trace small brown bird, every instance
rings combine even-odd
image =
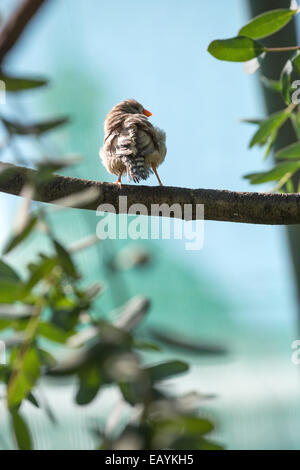
[[[142,180],[146,180],[153,171],[157,178],[160,185],[163,186],[157,172],[157,168],[164,160],[166,153],[166,137],[165,132],[153,126],[148,119],[152,114],[134,99],[128,99],[116,105],[108,114],[104,122],[104,143],[99,153],[103,164],[107,171],[118,176],[116,183],[121,187],[121,177],[125,171],[129,182],[131,179],[135,182]]]

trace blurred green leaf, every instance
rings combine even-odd
[[[297,12],[297,10],[283,9],[278,9],[265,12],[259,15],[254,18],[246,25],[240,29],[239,34],[241,36],[246,36],[253,39],[260,39],[271,35],[283,28],[293,17]]]
[[[284,148],[283,148],[276,153],[275,156],[276,159],[299,159],[300,161],[300,142],[296,142]]]
[[[9,280],[1,280],[0,278],[0,303],[7,304],[13,303],[22,300],[26,297],[26,292],[24,288],[24,285],[20,282]]]
[[[30,277],[27,282],[26,285],[26,289],[29,291],[37,284],[42,280],[46,279],[49,275],[57,263],[57,260],[52,258],[46,258],[38,265],[37,265],[32,269]]]
[[[122,395],[125,401],[129,403],[132,406],[136,405],[138,402],[139,401],[138,398],[137,394],[135,392],[135,388],[132,384],[124,382],[120,382],[119,384],[119,388]]]
[[[173,332],[166,332],[162,329],[155,328],[151,328],[150,332],[153,337],[157,340],[163,343],[176,349],[179,349],[184,351],[197,354],[210,355],[223,355],[227,352],[225,348],[220,345],[207,343],[206,342],[196,341],[191,338],[184,338],[181,334]]]
[[[16,281],[16,282],[20,281],[20,278],[18,274],[7,264],[1,260],[0,261],[0,280],[5,280]]]
[[[259,128],[251,140],[249,147],[251,148],[256,145],[262,145],[266,144],[268,138],[273,137],[277,133],[279,129],[289,117],[292,111],[290,108],[286,108],[285,110],[277,112],[273,114],[263,121]]]
[[[280,79],[281,85],[281,91],[283,99],[287,105],[291,104],[291,98],[290,94],[291,88],[291,75],[293,71],[293,66],[291,60],[288,60],[283,69],[281,73]]]
[[[44,160],[38,163],[37,166],[39,172],[51,173],[56,172],[65,168],[73,165],[79,162],[80,160],[80,156],[74,155],[65,158],[53,159],[49,160],[51,159]]]
[[[249,179],[251,184],[259,184],[267,182],[280,180],[283,177],[288,173],[293,174],[300,168],[300,161],[295,162],[286,162],[278,165],[269,171],[245,175],[244,178]]]
[[[53,240],[54,245],[55,247],[59,262],[65,273],[74,279],[78,279],[79,277],[77,271],[70,255],[67,251],[57,240]]]
[[[151,383],[150,379],[147,375],[141,376],[140,381],[132,382],[119,382],[119,388],[124,400],[132,406],[134,406],[139,403],[149,402],[150,399],[153,400],[161,398],[161,393],[153,387],[151,387]]]
[[[29,429],[24,419],[17,410],[11,410],[10,414],[11,418],[11,423],[16,440],[17,445],[19,450],[32,450],[32,441]]]
[[[274,143],[276,139],[276,134],[274,133],[272,134],[271,134],[266,143],[266,147],[264,155],[264,160],[266,160],[270,154]]]
[[[40,374],[40,363],[38,354],[35,348],[31,347],[21,358],[17,349],[11,359],[12,366],[16,372],[12,372],[12,375],[10,379],[7,393],[8,407],[13,408],[19,405],[32,389],[36,382]]]
[[[40,322],[38,328],[38,333],[42,336],[54,342],[63,344],[66,342],[68,338],[74,334],[74,331],[71,331],[67,332],[60,329],[56,327],[50,323],[44,322]]]
[[[14,77],[7,75],[2,72],[0,72],[0,80],[4,81],[7,93],[8,92],[17,92],[44,86],[48,84],[48,81],[43,79],[35,79],[18,77]]]
[[[38,350],[38,354],[40,359],[41,365],[45,366],[48,368],[55,367],[55,366],[57,363],[56,359],[50,353],[50,352],[40,348]]]
[[[39,135],[46,132],[63,125],[69,122],[69,118],[67,117],[57,119],[31,124],[24,124],[11,121],[5,118],[1,117],[1,120],[10,134],[25,135]]]
[[[298,140],[300,140],[300,112],[299,114],[300,107],[298,107],[298,111],[296,113],[292,113],[290,116],[291,121],[293,126]]]
[[[173,360],[175,361],[170,361],[152,366],[145,367],[145,371],[150,375],[152,381],[158,381],[167,379],[175,375],[183,373],[189,370],[189,366],[186,362]]]
[[[67,117],[62,117],[64,118],[59,118],[50,120],[43,122],[38,123],[34,125],[35,129],[36,129],[36,133],[40,134],[44,133],[61,126],[69,123],[71,118]]]
[[[200,444],[198,448],[200,450],[206,450],[213,451],[224,450],[224,447],[222,446],[221,445],[202,437],[200,441]]]
[[[216,40],[210,43],[208,48],[208,52],[216,58],[220,60],[238,62],[244,62],[252,59],[255,57],[257,57],[265,51],[264,47],[260,44],[252,39],[247,37],[238,36],[238,37],[228,39],[224,40]]]
[[[7,328],[11,327],[11,321],[5,320],[0,319],[0,331],[7,329]]]
[[[186,434],[194,435],[192,434],[199,435],[210,433],[214,428],[213,424],[209,421],[205,419],[200,418],[196,416],[188,415],[184,416],[180,416],[176,419],[159,420],[156,424],[159,433],[168,433],[173,432],[182,433],[183,430]]]
[[[37,408],[39,408],[39,404],[36,398],[32,392],[30,392],[26,398],[31,404]]]
[[[151,342],[135,339],[133,345],[134,348],[144,350],[154,351],[158,352],[162,350],[161,349],[158,345]]]
[[[241,119],[241,122],[251,124],[260,125],[263,121],[263,119],[258,119],[252,118],[254,119],[248,118],[250,119],[244,118],[246,119]]]
[[[294,186],[293,182],[290,178],[286,183],[286,192],[288,193],[292,193],[296,192]]]
[[[71,310],[66,309],[56,310],[52,310],[51,319],[51,323],[56,327],[65,332],[69,332],[74,330],[73,329],[77,326],[79,316],[82,309],[78,308],[75,308]]]
[[[280,80],[275,80],[268,78],[264,76],[261,76],[260,79],[264,86],[269,89],[274,91],[277,92],[281,93],[282,89],[282,84]]]
[[[10,252],[11,251],[22,242],[29,236],[36,225],[38,220],[39,219],[35,216],[34,216],[30,218],[30,219],[27,223],[24,229],[18,234],[13,236],[7,243],[4,248],[3,253],[6,254]]]
[[[89,367],[79,373],[79,387],[78,391],[76,395],[76,403],[80,405],[86,405],[90,403],[96,396],[101,386],[102,382],[99,370],[99,368],[95,367]]]
[[[299,51],[298,51],[292,60],[293,64],[293,67],[295,71],[299,74],[300,74],[300,56]]]

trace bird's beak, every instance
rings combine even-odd
[[[148,117],[152,116],[152,113],[149,111],[145,109],[143,111],[144,115]]]

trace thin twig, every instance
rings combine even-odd
[[[265,52],[278,52],[293,51],[300,50],[300,46],[286,46],[284,47],[275,47],[269,48],[271,47],[266,47],[264,48]]]

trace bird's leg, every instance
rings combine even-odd
[[[153,171],[154,172],[156,176],[160,186],[164,186],[163,185],[159,177],[156,166],[152,163],[152,167]]]
[[[113,183],[118,185],[120,189],[122,188],[122,184],[121,177],[122,179],[123,170],[119,175],[119,176],[116,182]]]

